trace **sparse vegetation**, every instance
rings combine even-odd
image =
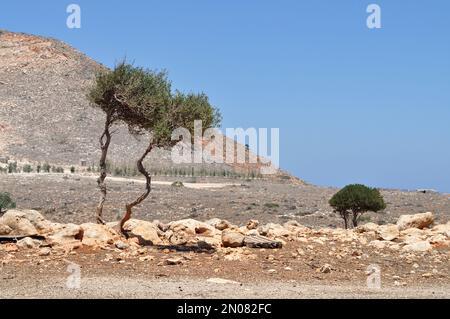
[[[8,173],[17,173],[17,162],[11,162],[9,163],[8,164]]]
[[[271,209],[275,209],[279,208],[279,204],[270,202],[269,203],[265,203],[264,206],[266,208]]]
[[[44,163],[42,167],[43,172],[45,173],[49,173],[51,168],[51,167],[48,163]]]
[[[12,199],[9,193],[1,192],[0,193],[0,214],[6,213],[5,212],[9,209],[11,209],[16,208],[16,204]]]
[[[24,173],[31,173],[33,170],[31,165],[27,164],[25,164],[22,169]]]
[[[180,181],[176,181],[174,182],[173,182],[171,186],[176,187],[182,187],[185,185]]]
[[[348,228],[350,214],[352,216],[352,220],[353,227],[357,227],[360,218],[362,214],[368,211],[377,212],[386,208],[386,205],[381,194],[377,189],[368,187],[360,184],[352,184],[343,188],[330,199],[329,203],[334,209],[343,219],[345,228]]]

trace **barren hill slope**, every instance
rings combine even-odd
[[[46,162],[56,165],[79,165],[82,161],[90,165],[97,162],[99,157],[98,142],[104,118],[103,114],[90,106],[86,96],[87,91],[95,75],[103,66],[69,46],[57,40],[30,35],[0,31],[0,157],[9,157],[17,161]],[[140,141],[130,136],[124,126],[117,128],[110,150],[110,158],[112,162],[130,164],[145,148],[146,140]],[[164,166],[172,166],[169,154],[160,150],[151,155],[151,159]],[[219,170],[248,171],[249,167],[238,165],[225,165],[213,164]],[[286,179],[290,179],[289,175],[280,173]],[[202,165],[208,167],[207,163]]]

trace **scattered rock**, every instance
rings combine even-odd
[[[83,238],[83,230],[80,226],[73,224],[62,224],[52,223],[52,233],[45,238],[50,245],[55,246],[71,245],[75,247],[81,245],[81,241]]]
[[[233,247],[231,248],[242,247],[244,244],[244,240],[245,236],[242,234],[238,232],[225,229],[222,233],[222,243],[224,247]]]
[[[90,223],[87,223],[80,225],[80,226],[83,231],[83,237],[82,241],[83,245],[91,246],[102,245],[112,244],[117,236],[118,237],[117,233],[111,228],[105,225]]]
[[[244,245],[251,248],[264,248],[271,249],[282,248],[283,245],[281,241],[276,240],[272,240],[266,237],[258,235],[252,235],[248,236],[244,236]]]
[[[49,247],[45,247],[41,249],[40,250],[38,254],[40,256],[49,256],[51,253],[51,249]]]
[[[123,242],[124,241],[119,241],[115,242],[116,249],[117,248],[121,250],[124,250],[129,248],[129,245],[128,244]]]
[[[281,225],[273,223],[269,223],[265,225],[258,228],[259,233],[264,236],[266,236],[270,238],[285,237],[292,235],[292,233]]]
[[[9,235],[12,231],[12,227],[11,229],[8,225],[0,224],[0,236]]]
[[[44,218],[40,213],[34,210],[8,210],[0,219],[0,224],[3,231],[8,233],[1,233],[1,235],[18,236],[27,236],[44,235],[50,233],[52,230],[51,223]]]
[[[412,244],[408,244],[403,247],[402,250],[408,252],[426,252],[432,249],[432,248],[431,244],[427,241],[419,241],[417,242]]]
[[[165,264],[168,265],[177,265],[182,264],[183,260],[182,258],[178,257],[174,258],[170,258],[165,260]]]
[[[355,230],[358,233],[375,232],[377,232],[379,227],[380,226],[374,223],[370,222],[363,225],[358,226]]]
[[[140,245],[159,245],[163,243],[158,234],[160,230],[156,225],[151,222],[133,219],[131,219],[124,224],[124,229],[127,233],[129,237],[133,237],[138,238]]]
[[[319,270],[319,272],[327,274],[327,273],[331,273],[332,269],[332,266],[328,264],[324,264],[321,268],[317,269]]]
[[[18,241],[17,240],[17,245],[19,248],[26,249],[31,249],[39,247],[41,243],[39,240],[35,240],[29,237],[26,237],[22,239]]]
[[[379,226],[377,231],[378,239],[382,239],[387,241],[391,241],[398,238],[400,235],[400,233],[398,227],[395,225],[382,225],[384,226]]]
[[[385,248],[386,248],[387,244],[387,242],[386,241],[374,240],[375,241],[371,241],[369,244],[370,247],[374,247],[376,249],[381,250]]]
[[[403,215],[398,219],[397,224],[399,230],[404,230],[410,228],[415,228],[422,229],[430,226],[434,222],[434,218],[433,213],[429,212],[425,213],[412,215]]]
[[[257,229],[257,228],[259,225],[259,221],[257,220],[251,220],[247,222],[246,227],[248,230],[252,230]]]

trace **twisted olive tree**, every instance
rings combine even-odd
[[[104,224],[103,216],[103,207],[106,200],[107,190],[105,180],[107,176],[107,156],[112,137],[112,127],[119,123],[138,123],[142,119],[139,114],[135,114],[128,108],[124,104],[120,97],[129,92],[136,84],[136,79],[141,70],[134,67],[124,61],[118,64],[112,71],[108,70],[103,70],[97,74],[95,81],[88,94],[88,98],[93,106],[102,110],[105,114],[105,120],[102,134],[99,139],[101,154],[99,165],[100,174],[97,183],[101,193],[100,199],[96,209],[96,219],[98,223]],[[165,72],[154,73],[154,79],[165,85]],[[134,97],[133,103],[137,99],[143,99],[142,94]],[[167,97],[169,92],[166,87]],[[148,93],[143,92],[144,95]]]
[[[148,196],[151,191],[151,178],[143,163],[148,154],[155,148],[168,148],[179,142],[172,140],[172,132],[181,126],[193,133],[195,120],[201,120],[203,131],[219,124],[221,119],[220,112],[209,103],[208,97],[204,94],[184,94],[177,91],[172,93],[171,83],[168,81],[166,72],[158,72],[136,67],[124,62],[117,66],[113,71],[104,73],[98,76],[96,83],[90,94],[90,99],[106,113],[105,129],[101,138],[102,155],[100,161],[101,172],[98,182],[102,195],[97,210],[97,220],[102,223],[101,214],[106,197],[106,157],[111,138],[110,130],[111,126],[119,122],[127,124],[130,134],[139,135],[147,134],[149,138],[148,146],[136,162],[138,171],[146,178],[145,192],[134,201],[126,204],[126,212],[119,225],[122,232],[125,222],[131,218],[133,207],[143,202]]]
[[[146,185],[144,193],[130,203],[126,203],[126,212],[120,223],[120,230],[124,233],[124,225],[131,217],[133,208],[141,203],[147,198],[151,191],[151,177],[143,164],[143,162],[149,153],[155,148],[169,148],[174,146],[179,140],[172,140],[172,134],[174,130],[181,127],[187,129],[194,137],[194,122],[197,120],[202,121],[202,131],[217,126],[220,122],[221,116],[218,110],[209,103],[208,97],[204,94],[183,94],[178,91],[174,93],[170,92],[169,99],[164,94],[164,98],[152,98],[152,94],[148,95],[148,100],[133,104],[126,102],[130,100],[131,96],[125,96],[121,97],[126,105],[130,108],[132,112],[139,115],[139,121],[129,122],[129,131],[135,134],[148,133],[149,139],[148,146],[139,158],[136,163],[138,171],[146,178]],[[143,85],[142,90],[153,82],[154,73],[147,70],[141,70],[141,81]],[[166,85],[162,86],[170,89],[170,83],[165,79]]]

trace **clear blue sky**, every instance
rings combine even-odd
[[[357,182],[380,187],[403,188],[433,188],[450,193],[450,0],[380,0],[364,1],[356,0],[302,1],[222,0],[108,1],[104,0],[42,1],[14,0],[0,3],[0,28],[55,37],[72,45],[96,60],[110,66],[125,55],[139,66],[168,69],[175,87],[185,91],[204,91],[223,112],[223,127],[279,127],[281,138],[281,167],[314,184],[336,186]],[[82,29],[72,31],[66,27],[66,6],[71,3],[80,4],[82,11]],[[369,30],[366,26],[366,6],[371,3],[380,4],[382,11],[382,30]]]

